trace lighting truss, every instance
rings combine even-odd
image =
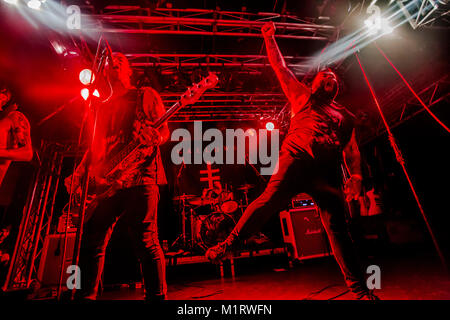
[[[275,119],[287,102],[283,93],[259,93],[237,92],[206,92],[195,105],[181,109],[180,111],[171,118],[169,122],[191,122],[195,120],[208,121],[248,121],[264,119]],[[162,93],[161,96],[165,105],[167,108],[178,100],[179,96],[183,93]]]
[[[282,109],[286,103],[285,98],[275,80],[264,82],[264,86],[258,89],[268,95],[265,101],[254,100],[255,96],[261,97],[263,94],[247,94],[252,90],[244,86],[251,79],[262,79],[261,76],[270,76],[271,69],[268,59],[263,53],[261,26],[268,21],[274,21],[277,29],[276,37],[298,42],[313,41],[318,50],[336,40],[338,33],[337,27],[323,23],[323,20],[305,19],[291,15],[282,15],[275,13],[258,13],[192,9],[153,9],[136,6],[107,6],[100,12],[90,5],[82,5],[81,9],[82,15],[80,33],[71,33],[71,39],[76,47],[87,48],[87,41],[97,39],[100,34],[111,44],[113,50],[119,50],[125,54],[141,79],[148,79],[147,71],[155,72],[159,75],[164,75],[164,83],[170,83],[163,91],[163,97],[167,92],[175,99],[185,87],[185,75],[209,71],[230,76],[230,81],[221,82],[214,92],[218,94],[213,98],[210,94],[208,102],[203,98],[190,109],[182,110],[171,121],[185,121],[202,120],[209,121],[232,120],[250,120],[263,117],[276,116],[276,112]],[[175,41],[172,35],[181,35],[197,40],[201,37],[217,40],[218,37],[257,39],[261,39],[260,45],[256,45],[253,52],[246,48],[232,53],[219,51],[205,52],[183,53],[183,48],[172,49],[153,47],[151,52],[146,51],[142,52],[142,48],[129,46],[124,39],[129,35],[138,42],[145,43],[154,35],[160,35],[166,42]],[[311,68],[309,63],[311,56],[285,56],[288,67],[298,76],[308,73]],[[177,81],[179,73],[183,76],[181,82]]]
[[[12,258],[9,267],[6,280],[2,288],[5,291],[11,291],[31,288],[36,280],[44,243],[46,236],[50,233],[52,220],[54,212],[54,205],[59,183],[63,157],[56,151],[61,150],[62,146],[55,144],[48,144],[42,143],[41,148],[42,164],[36,172],[33,183],[28,192],[28,198],[24,210]]]
[[[102,33],[107,38],[116,34],[132,34],[143,37],[147,35],[161,35],[168,37],[175,35],[217,37],[222,36],[240,38],[261,38],[261,26],[268,21],[274,21],[277,29],[276,37],[290,39],[294,41],[317,41],[324,46],[336,39],[337,30],[334,26],[316,23],[312,20],[306,20],[295,16],[272,13],[256,13],[191,9],[152,9],[135,6],[108,6],[99,14],[94,14],[88,8],[83,11],[83,31],[87,33]],[[241,88],[219,87],[215,91],[207,92],[194,106],[180,110],[171,120],[171,122],[188,122],[196,120],[209,121],[245,121],[259,119],[274,119],[287,103],[278,86],[263,88],[266,92],[250,94]],[[266,55],[261,54],[262,42],[261,46],[257,46],[253,54],[229,54],[214,52],[210,54],[200,53],[186,53],[157,51],[141,53],[121,44],[121,50],[128,58],[132,67],[142,74],[148,68],[158,68],[158,73],[171,76],[180,72],[190,73],[196,68],[220,73],[224,71],[235,75],[242,74],[254,76],[260,76],[264,70],[271,69]],[[303,75],[309,71],[307,62],[310,57],[302,56],[286,56],[285,59],[290,69],[297,75]],[[163,103],[168,107],[179,98],[182,88],[178,87],[162,91]]]
[[[390,119],[390,124],[391,128],[395,128],[410,119],[425,111],[425,109],[419,104],[417,100],[401,82],[379,98],[387,119]],[[426,82],[414,81],[414,87],[419,88],[418,95],[427,105],[430,108],[449,98],[450,79],[447,74],[435,79],[430,84],[430,81]],[[364,144],[385,133],[383,126],[381,124],[372,131],[366,132],[362,138]],[[418,79],[427,79],[427,78],[419,75]]]
[[[187,68],[208,67],[209,69],[240,68],[234,72],[247,73],[251,72],[256,73],[260,73],[262,68],[270,67],[269,63],[265,55],[212,54],[153,54],[127,53],[126,55],[130,62],[132,67],[137,68],[161,66],[162,70],[162,74],[170,74],[176,72],[180,67]],[[309,67],[308,63],[303,63],[308,57],[303,57],[285,56],[288,67],[295,71],[296,74],[301,74],[307,72]]]
[[[335,26],[317,24],[312,22],[306,22],[297,17],[272,13],[261,13],[255,14],[251,13],[193,9],[160,9],[152,10],[144,8],[121,6],[107,6],[102,14],[84,14],[83,25],[83,30],[87,32],[110,33],[141,34],[186,35],[191,35],[245,37],[261,37],[261,27],[265,22],[274,19],[283,20],[275,23],[278,31],[276,37],[303,40],[309,40],[332,41],[336,36],[336,30]]]
[[[403,13],[408,20],[412,28],[416,29],[423,26],[431,27],[432,26],[442,19],[446,19],[450,11],[450,6],[447,0],[397,0],[397,4],[401,9]],[[415,6],[408,6],[412,2],[416,2]],[[447,25],[448,27],[448,20]]]

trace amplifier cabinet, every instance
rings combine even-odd
[[[316,206],[308,206],[310,207],[297,208],[286,211],[280,212],[280,218],[284,242],[288,247],[288,252],[292,260],[301,260],[332,255],[327,236],[320,219],[319,212],[319,208]]]

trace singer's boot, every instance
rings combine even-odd
[[[209,260],[215,263],[217,263],[221,261],[226,259],[232,252],[236,247],[238,242],[238,238],[235,234],[231,233],[227,238],[226,240],[208,249],[205,255]]]

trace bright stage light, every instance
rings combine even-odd
[[[18,0],[4,0],[4,2],[15,5],[17,4]]]
[[[100,96],[99,92],[96,88],[93,93],[93,97],[94,96],[99,98]]]
[[[366,19],[364,22],[368,30],[371,35],[377,34],[380,32],[384,34],[392,33],[393,29],[393,28],[389,26],[388,21],[385,19],[381,19],[378,21],[372,20],[374,19]]]
[[[95,76],[92,74],[92,70],[88,69],[84,69],[80,72],[79,77],[79,78],[82,84],[87,85],[94,81],[95,80]],[[92,80],[91,78],[92,76]]]
[[[41,5],[41,1],[37,0],[29,0],[27,3],[28,7],[36,10],[40,10]]]
[[[89,96],[90,92],[89,93],[89,89],[85,88],[83,88],[80,93],[84,100],[87,100]]]
[[[275,126],[273,122],[267,122],[266,124],[266,128],[269,132],[270,131],[274,130]]]

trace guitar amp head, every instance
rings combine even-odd
[[[292,209],[303,208],[311,208],[316,206],[316,205],[313,199],[308,194],[302,193],[292,198],[291,203],[291,207]]]

